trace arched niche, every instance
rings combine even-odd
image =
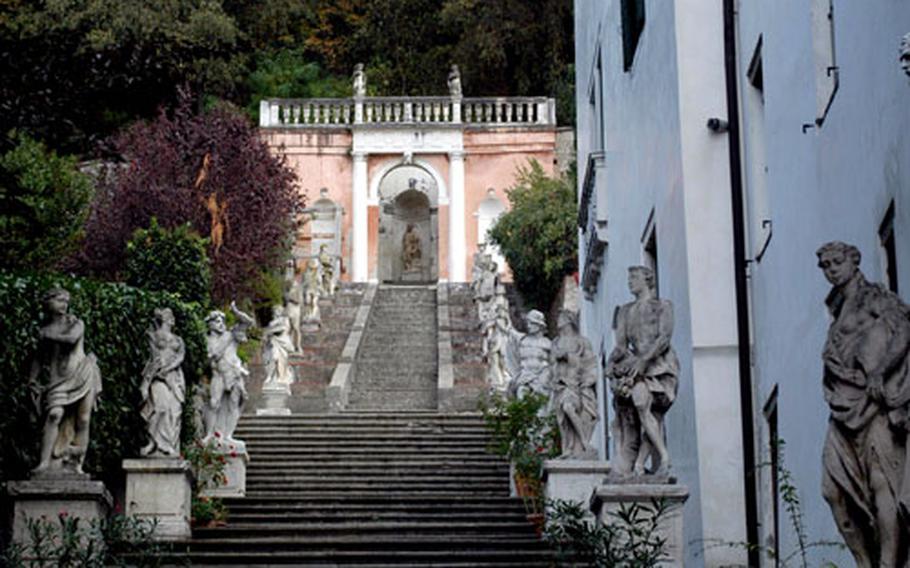
[[[377,278],[382,282],[430,282],[438,280],[438,210],[439,188],[434,175],[423,166],[411,164],[402,164],[388,170],[381,179],[378,186],[379,213]],[[407,228],[412,224],[419,239],[420,259],[412,270],[405,271],[403,259],[403,241]]]
[[[492,243],[488,237],[488,232],[495,224],[498,219],[506,210],[506,205],[497,197],[493,188],[487,189],[487,196],[479,204],[476,212],[477,222],[477,243],[487,243],[487,251],[497,263],[500,272],[503,271],[505,264],[504,260],[498,248]]]

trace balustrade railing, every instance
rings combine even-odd
[[[556,125],[554,99],[542,97],[475,98],[443,97],[366,97],[345,99],[265,99],[260,102],[260,126],[281,128],[310,127],[345,128],[355,124],[384,125],[455,125],[471,127],[510,125]]]

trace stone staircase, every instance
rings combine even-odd
[[[225,500],[231,514],[226,527],[195,530],[191,541],[179,544],[175,561],[188,561],[195,565],[227,565],[266,566],[274,565],[404,567],[428,566],[449,567],[530,567],[551,565],[553,557],[534,532],[519,498],[510,498],[508,464],[485,451],[488,437],[480,415],[398,411],[281,417],[243,416],[237,435],[246,441],[251,456],[246,498]]]
[[[355,410],[381,409],[386,410],[435,410],[437,406],[437,348],[436,293],[435,286],[383,286],[377,290],[372,309],[356,359],[355,374],[348,403],[348,409]]]

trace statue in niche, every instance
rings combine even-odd
[[[289,362],[289,356],[294,347],[291,340],[290,331],[291,327],[290,322],[282,306],[274,306],[271,320],[267,327],[263,330],[262,339],[263,346],[262,357],[265,370],[264,388],[270,386],[289,386],[293,381],[293,374]]]
[[[70,295],[66,289],[54,287],[47,292],[44,299],[49,320],[40,328],[38,351],[32,363],[28,378],[36,408],[44,417],[39,463],[32,473],[55,472],[68,472],[81,474],[89,439],[89,431],[91,416],[102,389],[101,375],[95,356],[84,351],[85,322],[68,312]]]
[[[406,272],[420,270],[421,266],[422,250],[420,237],[414,224],[409,223],[402,239],[402,252],[403,270]]]
[[[577,315],[563,309],[558,316],[559,335],[552,343],[552,367],[553,377],[551,407],[555,412],[559,428],[562,447],[560,458],[571,459],[596,459],[597,452],[590,442],[598,416],[596,391],[597,375],[597,359],[589,341],[579,334]]]
[[[175,321],[173,313],[169,308],[155,309],[153,323],[147,332],[150,354],[142,374],[140,390],[142,397],[142,406],[140,412],[146,423],[149,441],[139,452],[144,457],[178,457],[180,453],[180,437],[183,405],[185,400],[185,381],[181,366],[185,356],[185,346],[183,340],[172,331]]]
[[[823,391],[831,412],[823,453],[822,493],[830,507],[843,538],[860,568],[905,566],[907,549],[910,542],[908,523],[910,508],[910,466],[906,459],[907,432],[910,422],[910,307],[882,285],[868,282],[859,268],[861,255],[856,247],[840,242],[829,242],[817,250],[818,264],[832,288],[825,301],[833,319],[830,325],[823,353]]]
[[[508,354],[507,363],[509,374],[512,378],[508,388],[509,395],[521,399],[529,393],[535,393],[549,397],[550,391],[551,371],[550,367],[551,341],[543,334],[546,329],[546,322],[544,314],[537,310],[532,310],[526,315],[527,334],[523,334],[513,329],[510,334],[510,344]]]
[[[320,246],[318,257],[322,273],[322,293],[328,296],[333,296],[335,292],[335,285],[336,287],[335,276],[334,257],[328,252],[326,243]]]
[[[614,321],[615,347],[609,358],[605,373],[610,379],[616,413],[613,428],[617,451],[616,469],[619,473],[646,474],[646,463],[650,457],[650,473],[667,476],[670,466],[670,460],[665,441],[664,416],[675,400],[678,387],[679,363],[671,344],[673,328],[673,307],[671,302],[656,297],[653,270],[643,266],[632,266],[628,272],[628,286],[635,300],[618,308]]]
[[[291,342],[293,348],[293,352],[300,352],[302,336],[301,327],[301,320],[303,297],[303,286],[300,278],[294,275],[291,280],[291,284],[284,297],[285,305],[285,313],[289,321]]]
[[[248,340],[247,332],[254,324],[253,318],[237,308],[232,301],[231,309],[238,321],[232,328],[227,329],[225,313],[217,310],[210,312],[206,320],[209,329],[207,337],[207,351],[212,370],[212,376],[209,388],[209,399],[206,414],[205,441],[210,440],[214,436],[220,436],[224,442],[238,442],[232,438],[243,407],[248,395],[246,389],[245,380],[249,373],[237,353],[238,346]]]
[[[353,91],[353,95],[356,97],[365,97],[367,93],[366,84],[367,86],[367,81],[364,69],[364,63],[356,63],[352,77]]]
[[[322,280],[319,269],[319,261],[315,258],[311,258],[307,263],[302,276],[303,298],[301,320],[305,322],[318,322],[320,319],[319,299],[322,286]]]
[[[457,64],[453,64],[448,75],[447,80],[450,96],[455,97],[462,97],[462,88],[460,72]]]

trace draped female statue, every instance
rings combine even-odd
[[[185,400],[185,379],[181,368],[185,355],[185,346],[183,340],[173,332],[175,320],[172,312],[168,307],[154,310],[154,322],[147,332],[150,354],[142,374],[142,383],[140,389],[142,396],[142,406],[140,412],[146,422],[149,441],[140,451],[141,455],[147,457],[153,456],[176,457],[180,455],[180,438],[183,404]]]

